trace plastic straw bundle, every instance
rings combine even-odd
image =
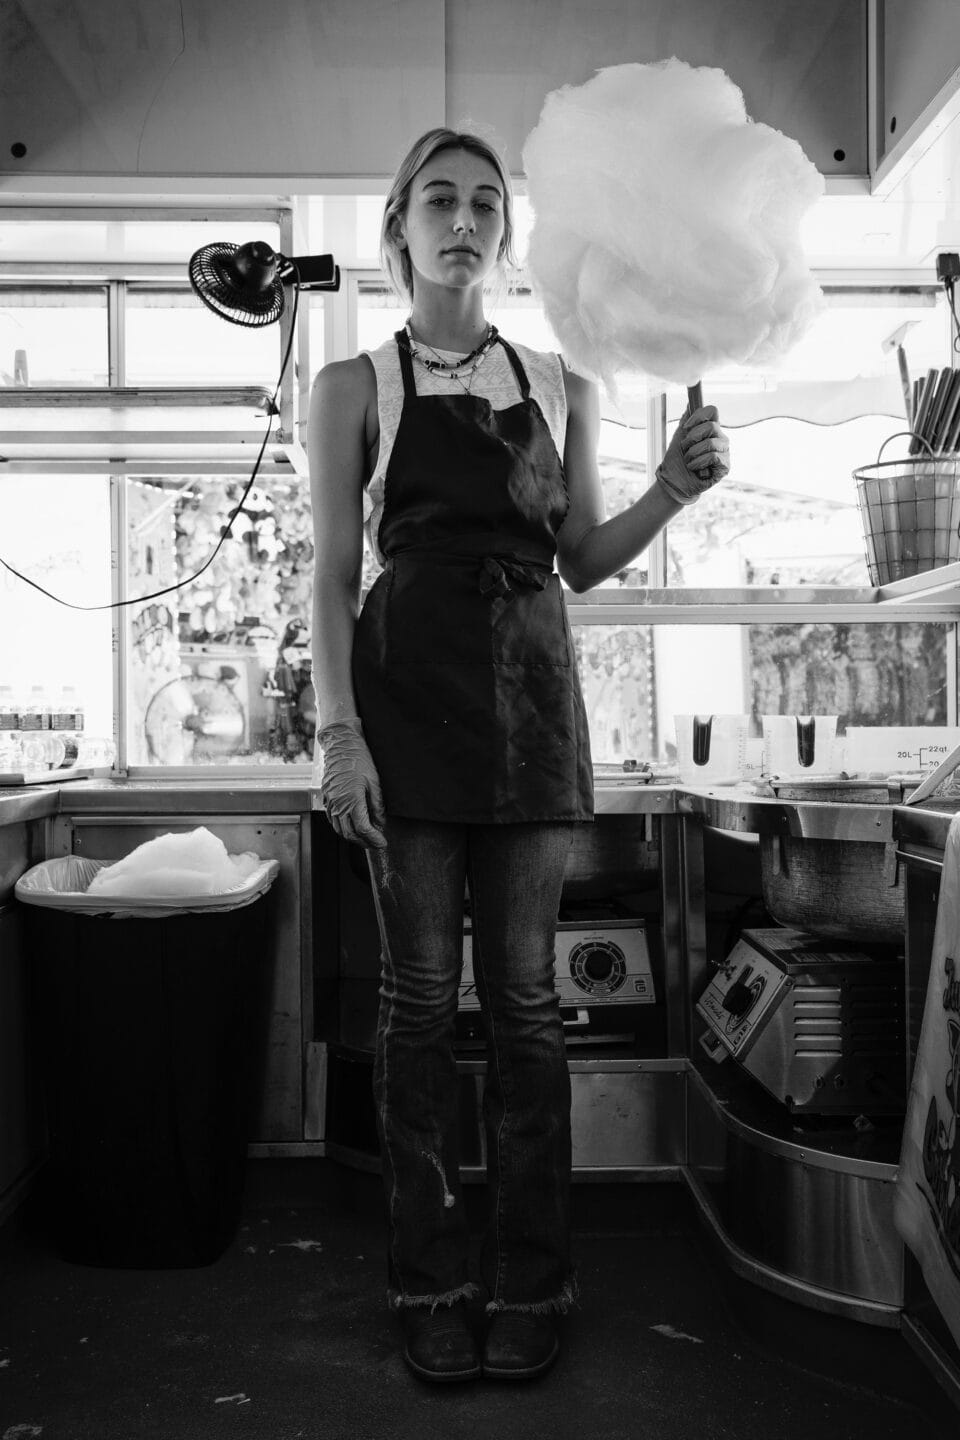
[[[910,446],[911,454],[921,454],[927,447],[934,453],[955,452],[960,444],[960,370],[952,369],[939,370],[930,369],[924,379],[915,381],[912,397],[912,425],[913,435]]]
[[[570,364],[614,390],[617,373],[635,370],[688,387],[721,363],[766,363],[788,351],[823,305],[799,244],[798,221],[823,190],[823,179],[795,141],[747,116],[742,93],[720,69],[696,68],[674,58],[653,64],[630,64],[602,69],[589,82],[551,92],[523,149],[523,161],[535,217],[527,262],[550,324]]]

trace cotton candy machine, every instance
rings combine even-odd
[[[788,834],[763,834],[760,838],[762,896],[767,910],[777,922],[825,938],[895,945],[901,942],[905,924],[904,878],[893,840],[850,839],[838,833],[836,838]],[[900,804],[919,782],[919,775],[857,778],[826,776],[805,780],[770,781],[771,791],[779,800],[879,807]]]
[[[710,1027],[699,1043],[717,1062],[731,1056],[792,1112],[814,1114],[901,1114],[905,1105],[903,963],[888,949],[864,949],[813,936],[803,931],[784,929],[746,929],[697,1002],[697,1011]]]
[[[826,938],[894,945],[902,943],[905,924],[905,880],[890,833],[890,807],[900,805],[935,773],[960,740],[956,727],[920,726],[864,727],[848,726],[837,753],[846,768],[835,773],[815,775],[794,773],[769,776],[769,793],[778,799],[797,803],[878,808],[877,841],[864,838],[870,825],[845,825],[839,819],[834,836],[825,833],[823,825],[812,838],[803,824],[788,834],[768,834],[761,836],[761,868],[764,903],[777,922]],[[879,807],[887,810],[880,823]]]

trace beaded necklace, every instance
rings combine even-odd
[[[428,342],[415,342],[408,320],[404,326],[407,348],[412,357],[428,372],[441,378],[453,379],[470,395],[477,372],[499,337],[498,329],[491,323],[483,340],[472,352],[455,361],[444,360]],[[420,353],[420,343],[433,353],[433,359]],[[469,382],[464,382],[463,372],[469,374]]]

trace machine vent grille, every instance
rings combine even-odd
[[[836,1053],[842,1051],[850,1057],[884,1056],[901,1051],[903,1043],[903,1014],[896,985],[862,984],[797,987],[792,995],[794,1049],[796,1054],[808,1054],[813,1051]]]

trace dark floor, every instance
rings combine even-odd
[[[575,1208],[581,1303],[565,1322],[563,1356],[540,1382],[433,1387],[414,1380],[401,1361],[393,1319],[385,1309],[379,1179],[326,1161],[252,1161],[240,1234],[218,1262],[195,1270],[95,1269],[62,1261],[37,1214],[21,1212],[0,1234],[0,1440],[234,1440],[371,1440],[392,1437],[449,1440],[492,1434],[500,1440],[577,1436],[610,1440],[873,1440],[954,1440],[960,1417],[897,1333],[818,1315],[737,1280],[710,1253],[684,1190],[678,1185],[576,1185]],[[478,1214],[483,1195],[471,1187],[468,1208]]]

